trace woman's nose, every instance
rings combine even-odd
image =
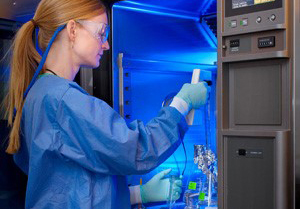
[[[102,49],[105,50],[109,50],[110,48],[108,41],[106,41],[106,42],[102,44]]]

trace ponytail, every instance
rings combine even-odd
[[[12,154],[16,153],[20,146],[20,126],[22,114],[22,110],[24,103],[23,95],[30,82],[32,78],[38,63],[40,62],[41,58],[35,47],[33,40],[33,35],[35,28],[33,22],[29,21],[22,26],[17,33],[14,40],[12,48],[13,49],[12,56],[10,74],[9,90],[6,103],[7,105],[7,110],[8,124],[11,128],[8,146],[6,152]],[[14,115],[14,108],[16,108],[16,115]]]

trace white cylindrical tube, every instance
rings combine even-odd
[[[198,69],[194,69],[193,72],[191,83],[194,84],[198,83],[200,79],[200,71],[202,70]],[[188,125],[193,125],[195,111],[193,108],[186,117],[186,118]]]

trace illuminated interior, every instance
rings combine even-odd
[[[177,204],[181,204],[183,200],[182,196],[192,178],[198,175],[200,171],[193,162],[194,152],[194,145],[206,144],[207,140],[211,141],[211,148],[216,154],[216,73],[217,49],[216,26],[216,1],[166,1],[144,0],[140,1],[126,1],[117,3],[113,8],[113,41],[112,45],[113,55],[114,89],[114,105],[118,103],[118,68],[117,59],[119,53],[123,53],[123,70],[128,75],[124,79],[124,84],[129,90],[124,92],[124,100],[129,102],[124,104],[124,115],[130,116],[126,119],[128,123],[137,118],[146,122],[156,115],[161,107],[163,101],[168,94],[178,92],[184,83],[190,83],[193,69],[201,69],[200,79],[212,81],[209,111],[204,107],[196,112],[194,124],[185,135],[184,141],[187,153],[187,165],[183,180],[183,192]],[[185,165],[185,157],[184,150],[182,144],[173,155],[164,163],[147,175],[128,177],[128,183],[134,185],[139,184],[141,178],[145,183],[157,173],[168,168],[172,168],[172,174],[178,175],[182,173]],[[164,203],[152,204],[158,207]],[[115,105],[114,108],[119,112],[119,107]]]

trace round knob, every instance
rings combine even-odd
[[[257,23],[261,23],[262,19],[259,15],[256,20]]]
[[[273,21],[277,18],[276,17],[273,13],[270,18],[271,21]]]

